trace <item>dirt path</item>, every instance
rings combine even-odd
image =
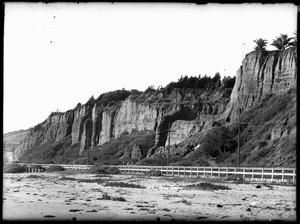
[[[200,179],[188,179],[165,177],[150,177],[125,175],[99,176],[88,174],[47,173],[37,174],[34,178],[30,178],[31,174],[4,174],[3,220],[10,220],[133,220],[172,221],[222,220],[226,221],[235,220],[253,220],[266,221],[273,220],[296,221],[296,188],[289,186],[273,186],[273,188],[261,185],[261,188],[256,188],[257,184],[213,183],[219,185],[227,185],[231,190],[220,190],[208,191],[187,188],[186,185],[204,182]],[[133,188],[106,186],[107,182],[122,182],[142,186],[146,188]]]

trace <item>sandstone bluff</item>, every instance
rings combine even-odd
[[[155,131],[155,143],[153,147],[149,148],[143,157],[150,156],[156,153],[160,147],[165,145],[168,141],[168,129],[174,130],[170,135],[170,145],[176,145],[194,135],[200,133],[204,136],[213,126],[229,126],[236,123],[238,107],[242,113],[260,104],[266,96],[283,94],[295,88],[297,80],[296,67],[297,53],[296,48],[292,47],[282,51],[254,51],[247,54],[237,72],[235,84],[230,95],[226,96],[226,91],[199,91],[195,89],[174,89],[168,96],[168,102],[164,102],[164,94],[158,90],[153,93],[142,92],[136,96],[130,95],[123,100],[114,105],[105,105],[90,101],[83,105],[79,105],[75,108],[63,113],[53,113],[42,123],[26,131],[25,135],[15,145],[17,158],[39,146],[59,141],[67,137],[71,137],[71,145],[79,144],[79,155],[85,152],[88,148],[101,145],[119,137],[123,134],[135,131]],[[282,120],[278,120],[278,124],[273,124],[271,140],[281,137],[295,137],[296,125],[287,125],[292,121],[287,120],[285,125],[282,125]],[[140,147],[136,144],[133,154],[141,159]],[[157,101],[150,101],[156,97]]]

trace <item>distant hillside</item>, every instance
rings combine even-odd
[[[3,135],[3,161],[6,162],[11,162],[14,160],[13,155],[14,155],[14,151],[21,145],[28,135],[28,130],[20,130],[18,131],[10,132]]]
[[[28,135],[29,130],[21,130],[17,131],[11,132],[4,134],[4,141],[6,150],[11,150],[15,147],[16,147],[21,144],[25,140]]]

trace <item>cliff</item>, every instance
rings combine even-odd
[[[28,130],[16,146],[16,156],[21,157],[35,150],[46,150],[53,149],[53,157],[58,158],[58,152],[65,153],[59,150],[67,151],[68,155],[76,154],[77,156],[86,155],[87,149],[101,150],[101,146],[114,140],[125,134],[147,131],[155,131],[155,142],[153,147],[145,149],[147,153],[142,153],[140,147],[135,146],[132,156],[141,160],[141,155],[150,157],[167,145],[176,146],[190,138],[193,143],[184,148],[180,147],[174,150],[180,154],[184,155],[199,146],[198,137],[204,136],[214,127],[225,125],[232,125],[236,120],[238,107],[244,113],[259,105],[271,96],[281,95],[296,87],[296,65],[297,53],[295,48],[289,48],[282,52],[272,51],[252,52],[246,55],[236,75],[236,80],[232,91],[223,87],[214,88],[210,87],[200,88],[166,88],[159,90],[127,93],[122,96],[123,92],[116,96],[112,93],[95,100],[90,100],[85,104],[63,113],[53,113],[42,123]],[[295,120],[293,116],[284,125],[280,122],[272,127],[271,140],[281,137],[289,137],[295,134]],[[36,155],[41,157],[41,152],[30,155],[33,160]],[[120,149],[115,155],[122,156]],[[195,141],[194,136],[198,136]]]
[[[254,51],[246,55],[246,56],[237,72],[235,85],[232,92],[229,103],[226,108],[226,112],[222,115],[227,121],[232,122],[237,120],[237,110],[239,107],[243,111],[257,105],[265,97],[271,94],[281,94],[291,89],[296,87],[297,81],[297,72],[296,68],[297,56],[297,52],[295,46],[282,51]]]
[[[171,145],[185,138],[194,131],[199,129],[196,124],[217,119],[219,115],[223,112],[229,99],[222,97],[222,92],[214,92],[209,97],[207,93],[203,93],[197,98],[189,91],[183,91],[175,90],[176,94],[165,96],[161,93],[157,93],[158,99],[165,102],[159,103],[155,102],[151,103],[143,100],[150,96],[141,95],[135,98],[130,96],[112,106],[107,105],[105,106],[96,102],[90,102],[63,113],[59,112],[53,113],[42,123],[29,130],[27,135],[18,146],[16,150],[16,155],[20,156],[24,154],[28,151],[42,146],[47,148],[50,145],[61,141],[70,135],[72,144],[80,144],[79,154],[81,154],[87,149],[94,146],[100,146],[112,140],[117,138],[123,133],[130,133],[134,131],[139,131],[156,130],[155,147],[148,151],[148,156],[153,154],[158,147],[163,146],[167,143],[167,131],[169,127],[176,130],[171,135]]]

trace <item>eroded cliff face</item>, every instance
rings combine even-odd
[[[71,134],[74,117],[74,111],[71,110],[64,113],[53,113],[42,123],[37,125],[33,128],[28,130],[25,137],[21,140],[19,145],[16,148],[16,156],[18,157],[24,153],[28,150],[35,148],[39,145],[46,144],[52,142],[58,141],[62,139]]]
[[[257,104],[266,96],[269,94],[281,94],[296,86],[297,76],[296,68],[297,54],[296,48],[292,47],[281,52],[279,51],[264,51],[258,52],[254,51],[246,55],[245,59],[243,60],[242,65],[237,72],[235,85],[232,92],[230,101],[223,116],[227,121],[234,122],[237,118],[237,111],[240,107],[242,111],[248,109]]]
[[[117,137],[122,133],[126,131],[130,133],[134,130],[142,131],[145,130],[154,130],[156,122],[157,116],[157,109],[155,106],[151,105],[142,104],[138,104],[130,99],[126,99],[122,104],[121,106],[116,112],[113,123],[113,137]]]
[[[148,155],[152,155],[158,147],[166,145],[167,141],[169,127],[176,131],[171,133],[171,145],[178,143],[191,134],[200,130],[205,122],[209,122],[218,118],[220,114],[224,111],[227,101],[219,102],[220,94],[210,101],[195,101],[192,103],[187,103],[181,100],[192,99],[192,94],[175,94],[173,99],[170,103],[164,104],[156,104],[138,103],[130,97],[120,103],[112,107],[104,107],[100,105],[89,103],[76,108],[65,113],[53,113],[42,123],[30,130],[27,136],[19,146],[17,155],[20,155],[28,150],[33,149],[40,145],[54,143],[63,139],[68,136],[71,136],[72,144],[79,143],[80,147],[79,154],[81,154],[87,149],[96,145],[101,145],[120,136],[124,132],[130,133],[134,131],[156,130],[155,147],[148,151]],[[207,100],[207,96],[202,98]],[[199,127],[199,122],[203,123]]]
[[[27,150],[35,148],[39,145],[51,143],[62,140],[69,135],[72,139],[72,144],[80,144],[80,154],[90,147],[103,144],[118,137],[125,132],[152,130],[156,130],[155,146],[148,151],[147,156],[154,154],[157,149],[168,144],[168,130],[171,129],[170,138],[171,145],[180,143],[190,136],[199,132],[204,133],[219,122],[226,120],[232,123],[237,119],[237,108],[244,110],[253,106],[260,102],[263,98],[269,94],[280,94],[290,89],[296,85],[296,58],[297,56],[295,48],[290,48],[280,52],[276,51],[266,52],[252,52],[247,54],[236,76],[236,82],[230,97],[230,103],[228,97],[223,97],[222,92],[204,92],[200,94],[196,94],[196,90],[188,91],[173,91],[171,95],[167,96],[169,102],[154,103],[140,102],[130,96],[126,99],[111,106],[98,105],[97,102],[91,102],[64,113],[53,113],[46,120],[29,131],[27,135],[17,147],[16,154],[18,156],[26,152]],[[286,134],[278,125],[272,133],[272,139]],[[163,92],[145,98],[150,99],[157,97],[163,99]]]

